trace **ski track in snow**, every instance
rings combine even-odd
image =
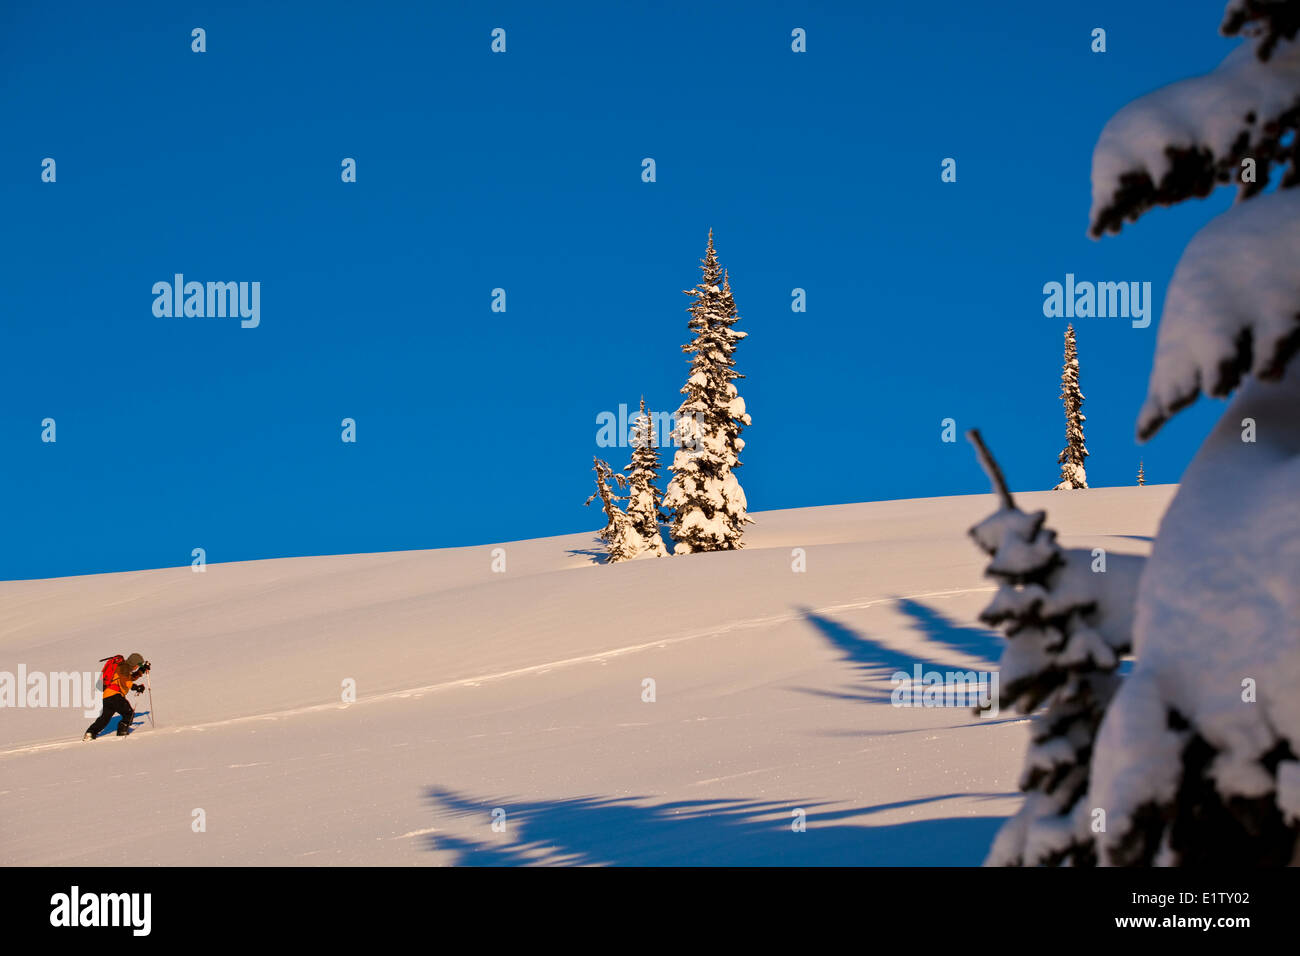
[[[665,637],[637,644],[499,672],[375,694],[350,703],[317,704],[252,715],[246,715],[173,728],[149,729],[148,733],[174,734],[203,731],[257,721],[271,721],[315,713],[348,709],[366,704],[421,697],[426,694],[464,687],[476,687],[484,683],[543,673],[558,668],[603,661],[612,658],[748,629],[767,627],[791,622],[805,616],[806,610],[743,620],[674,637]],[[880,597],[813,608],[812,613],[822,615],[851,610],[859,610],[903,600],[914,600],[995,591],[994,587],[984,586]],[[77,739],[50,741],[0,751],[0,758],[12,758],[81,746],[86,742]]]

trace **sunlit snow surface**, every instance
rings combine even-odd
[[[743,551],[601,565],[590,533],[504,544],[506,572],[493,572],[493,547],[291,559],[0,584],[0,672],[90,670],[109,653],[138,651],[152,659],[157,728],[83,744],[81,709],[0,709],[0,864],[385,864],[980,864],[1002,819],[1014,811],[1028,727],[1016,714],[981,720],[965,708],[891,707],[889,677],[898,670],[990,670],[1002,640],[974,620],[993,592],[967,529],[996,510],[992,495],[759,512]],[[1145,554],[1173,486],[1018,494],[1021,508],[1044,508],[1065,545]],[[130,828],[103,828],[103,810],[130,815]],[[357,703],[340,702],[348,679],[356,681]],[[654,702],[643,701],[645,679],[654,679]],[[202,810],[206,831],[194,833],[195,810]]]

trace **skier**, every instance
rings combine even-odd
[[[138,653],[134,653],[124,660],[120,659],[110,676],[106,668],[102,712],[86,731],[82,739],[86,741],[92,740],[105,729],[114,714],[121,715],[116,735],[123,736],[129,734],[135,711],[127,702],[126,695],[131,690],[138,694],[143,693],[144,687],[133,683],[150,670],[151,664]]]

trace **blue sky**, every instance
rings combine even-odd
[[[941,419],[981,428],[1016,489],[1050,488],[1065,431],[1058,391],[1064,320],[1044,318],[1042,285],[1073,272],[1081,279],[1152,281],[1158,308],[1182,247],[1231,196],[1156,211],[1119,237],[1086,238],[1090,149],[1107,117],[1140,93],[1214,66],[1234,44],[1216,35],[1223,1],[1151,2],[887,5],[872,3],[441,4],[427,3],[12,3],[0,6],[0,175],[3,348],[0,352],[0,497],[5,509],[0,579],[183,565],[197,546],[213,561],[488,543],[596,528],[600,516],[584,507],[594,452],[624,465],[623,450],[596,447],[596,415],[645,395],[653,408],[675,409],[685,376],[686,300],[711,226],[749,337],[736,355],[753,422],[740,476],[753,510],[987,491],[968,444],[939,441]],[[1092,485],[1131,485],[1141,457],[1150,483],[1176,481],[1222,405],[1202,399],[1142,448],[1132,437],[1157,332],[1114,318],[1077,321]],[[261,282],[261,321],[154,317],[152,285],[179,272],[194,280]],[[957,158],[958,182],[940,183],[942,158]],[[1108,52],[1090,53],[1090,30],[1107,29]],[[357,159],[358,182],[340,182],[342,158]],[[207,30],[207,53],[191,53],[191,28]],[[807,30],[808,53],[790,52],[793,28]],[[57,183],[40,182],[42,158],[57,160]],[[790,311],[792,288],[807,289],[807,313]],[[494,27],[507,30],[507,53],[489,51]],[[339,440],[344,417],[357,421],[357,443]],[[57,443],[40,441],[44,418],[57,420]],[[641,182],[642,158],[656,160],[657,182]],[[506,289],[507,312],[490,311],[496,287]]]

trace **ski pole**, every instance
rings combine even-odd
[[[150,679],[150,671],[146,670],[146,686],[149,697],[149,716],[151,727],[157,728],[154,718],[154,707],[152,699],[152,695]]]

